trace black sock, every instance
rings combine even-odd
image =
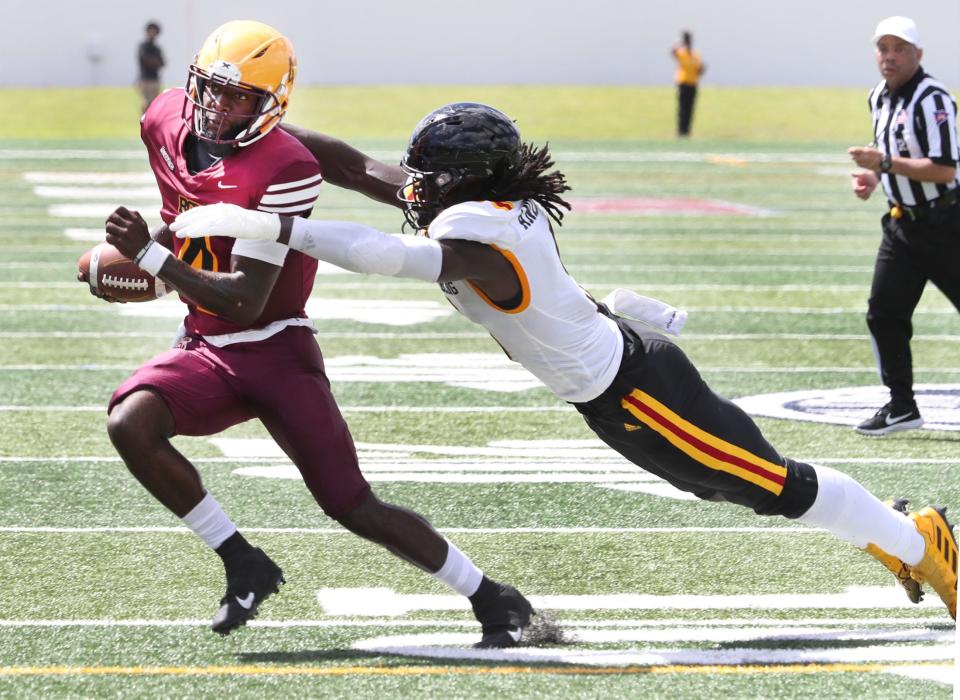
[[[471,601],[472,604],[495,595],[499,592],[499,585],[484,575],[476,592],[467,598]]]
[[[245,539],[238,530],[224,541],[215,551],[223,561],[225,566],[229,567],[230,563],[250,552],[254,548]]]

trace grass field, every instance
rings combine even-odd
[[[412,507],[428,517],[493,577],[512,582],[561,623],[575,641],[561,646],[475,654],[467,648],[479,631],[467,608],[432,579],[327,521],[259,424],[246,423],[211,439],[175,439],[246,536],[281,563],[289,581],[251,626],[222,640],[207,629],[224,586],[219,560],[139,487],[116,456],[105,434],[105,402],[115,386],[141,362],[169,345],[180,312],[173,300],[121,307],[98,302],[73,280],[77,259],[96,236],[105,214],[118,204],[138,207],[156,223],[156,195],[133,127],[120,116],[136,106],[130,92],[29,92],[30,110],[0,147],[0,481],[0,697],[487,697],[860,698],[910,696],[949,698],[952,690],[954,625],[933,593],[913,607],[874,560],[824,533],[736,508],[685,500],[597,444],[576,413],[503,359],[495,343],[449,309],[432,285],[322,270],[310,301],[334,389],[358,444],[363,468],[381,498]],[[343,136],[387,159],[396,160],[417,116],[447,99],[477,95],[519,115],[531,139],[548,139],[581,204],[557,235],[568,269],[596,296],[624,286],[686,307],[691,315],[681,343],[716,390],[729,396],[876,386],[877,378],[863,319],[883,202],[860,203],[850,193],[843,149],[868,131],[863,95],[857,91],[809,92],[823,111],[793,123],[771,122],[778,92],[706,92],[692,142],[672,141],[670,91],[576,90],[497,88],[409,90],[302,90],[297,122]],[[880,440],[861,439],[846,426],[757,417],[766,435],[784,454],[844,469],[880,496],[960,508],[959,432],[924,430]],[[935,386],[960,384],[960,317],[932,287],[914,317],[916,381]],[[331,187],[323,192],[315,217],[351,219],[395,231],[399,213]],[[75,123],[67,106],[96,101],[108,117]],[[615,213],[588,211],[601,197],[630,206]],[[955,392],[947,394],[947,418],[959,411]]]

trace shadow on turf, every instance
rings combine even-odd
[[[351,649],[333,649],[329,650],[304,650],[288,652],[248,652],[238,654],[238,658],[246,662],[257,663],[292,664],[332,661],[355,661],[365,659],[388,657],[410,661],[417,657],[401,654],[391,654],[379,652],[369,652]],[[552,615],[544,611],[539,611],[524,632],[524,640],[520,647],[533,646],[561,646],[570,644],[574,642],[553,619]],[[447,659],[446,662],[462,665],[489,665],[492,661],[480,659]],[[548,662],[548,665],[565,665]],[[431,659],[420,659],[426,662]]]
[[[940,442],[960,442],[960,435],[954,432],[929,430],[931,431],[908,431],[901,433],[892,435],[900,441],[915,442],[927,442],[931,441]],[[891,436],[882,436],[885,439],[890,439]]]
[[[436,663],[437,659],[412,655],[362,651],[353,649],[330,649],[326,650],[305,650],[286,652],[250,652],[237,654],[238,661],[253,664],[293,665],[335,663],[355,664],[367,660],[378,660],[382,663],[385,659],[399,661],[406,665],[431,665]],[[486,667],[499,664],[514,665],[521,663],[530,666],[544,667],[545,666],[561,668],[571,664],[552,662],[538,662],[534,660],[519,663],[516,659],[504,660],[453,658],[445,658],[441,661],[446,665]]]
[[[871,637],[856,639],[848,639],[838,638],[846,634],[853,634],[862,630],[839,629],[822,633],[793,637],[786,635],[768,639],[758,638],[750,641],[748,646],[752,649],[766,649],[770,650],[789,649],[820,649],[824,648],[843,649],[854,649],[864,647],[889,646],[900,646],[905,642],[905,638],[879,638]],[[955,629],[953,624],[937,622],[929,622],[919,626],[927,630],[947,632]],[[719,649],[742,649],[746,644],[741,641],[719,642],[715,645]]]
[[[284,652],[246,652],[237,654],[238,658],[243,661],[253,663],[294,664],[330,661],[355,661],[369,659],[385,656],[382,654],[351,649],[327,649],[323,650],[304,650]]]

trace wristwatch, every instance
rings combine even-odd
[[[879,169],[880,173],[887,173],[891,170],[892,166],[892,158],[890,154],[885,154],[880,162]]]

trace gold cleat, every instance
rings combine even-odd
[[[925,551],[922,560],[914,566],[910,567],[910,574],[917,582],[929,584],[937,593],[946,605],[951,616],[956,621],[958,569],[958,548],[951,526],[947,520],[944,508],[926,507],[915,513],[910,513],[910,517],[925,540]]]
[[[871,543],[866,547],[866,551],[887,568],[896,578],[905,591],[910,601],[915,604],[920,603],[923,597],[923,592],[919,581],[911,575],[911,567],[902,561]],[[907,514],[907,500],[903,499],[887,500],[885,504],[902,513]]]

